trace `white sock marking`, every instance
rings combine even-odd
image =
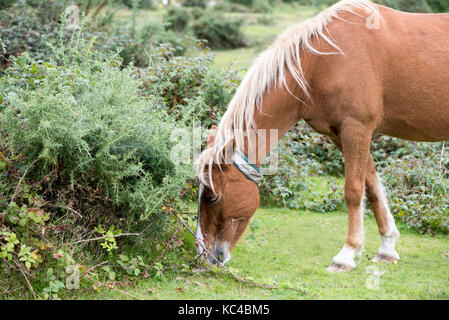
[[[378,188],[383,206],[386,212],[387,222],[387,233],[381,237],[381,244],[377,254],[382,255],[386,255],[395,259],[399,261],[399,256],[395,249],[395,245],[397,240],[398,240],[400,235],[395,224],[395,222],[389,208],[387,200],[383,186],[380,179],[377,175],[377,188]]]

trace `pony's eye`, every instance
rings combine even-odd
[[[220,196],[218,195],[210,195],[212,196],[208,196],[207,199],[208,199],[210,203],[214,204],[218,202],[220,198]]]

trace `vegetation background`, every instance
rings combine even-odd
[[[0,0],[0,297],[4,299],[189,298],[272,298],[276,299],[333,298],[448,298],[449,254],[447,250],[447,236],[449,232],[448,175],[449,163],[445,143],[415,143],[387,137],[374,137],[372,152],[391,199],[391,208],[402,234],[399,251],[402,258],[398,266],[372,266],[369,259],[375,252],[379,242],[372,213],[366,213],[367,246],[358,268],[349,274],[329,275],[324,270],[344,238],[346,221],[343,193],[343,158],[330,142],[300,122],[278,144],[279,173],[265,178],[261,186],[263,208],[257,213],[243,239],[233,252],[230,269],[250,280],[277,286],[276,291],[240,282],[221,269],[205,268],[196,260],[193,238],[174,218],[173,212],[194,213],[197,185],[191,163],[174,163],[171,159],[173,148],[180,140],[176,132],[193,132],[194,121],[200,121],[205,129],[218,122],[241,79],[257,54],[270,44],[285,27],[312,16],[336,1],[224,0],[220,1],[188,0],[166,4],[150,0],[90,0],[74,1]],[[409,12],[449,12],[449,0],[381,0],[381,4]],[[194,228],[195,215],[185,214],[181,219]],[[368,285],[374,279],[377,287]]]

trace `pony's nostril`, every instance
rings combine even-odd
[[[223,263],[225,254],[224,253],[223,251],[219,251],[217,254],[216,258],[222,263]]]

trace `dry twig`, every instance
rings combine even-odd
[[[11,202],[13,202],[17,194],[19,187],[23,180],[26,175],[31,167],[39,160],[37,159],[35,159],[28,167],[25,171],[24,173],[20,179],[15,189],[15,191],[11,199]]]
[[[99,237],[92,238],[88,239],[79,240],[74,242],[69,243],[69,245],[72,245],[84,242],[88,242],[93,241],[107,239],[111,238],[115,238],[125,236],[139,236],[142,234],[140,233],[120,233],[122,234],[114,235],[110,235]]]
[[[170,239],[165,246],[158,257],[144,270],[144,278],[148,278],[149,277],[148,272],[162,257],[165,253],[171,243],[174,239],[176,235],[180,229],[179,225],[178,227],[173,234]]]

